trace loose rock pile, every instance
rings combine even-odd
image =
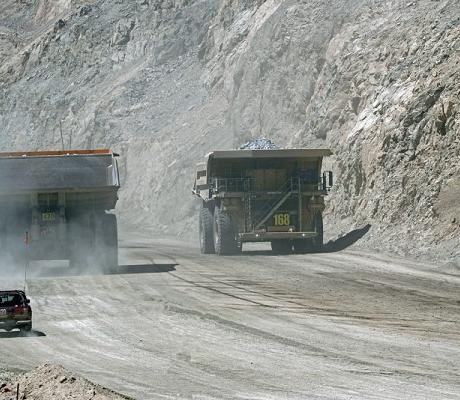
[[[94,384],[83,378],[68,371],[60,366],[45,364],[30,372],[6,380],[6,382],[0,383],[0,400],[21,399],[48,400],[76,399],[87,400],[119,400],[128,398]],[[17,391],[19,383],[19,395],[17,398]]]
[[[246,143],[238,148],[241,150],[273,150],[280,149],[280,147],[278,146],[270,140],[266,138],[256,138]]]

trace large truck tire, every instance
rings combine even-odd
[[[213,227],[213,218],[214,218],[212,210],[210,206],[203,202],[202,203],[199,218],[199,229],[200,249],[202,254],[215,254]]]
[[[99,246],[96,247],[97,258],[104,273],[112,273],[118,266],[118,238],[117,219],[115,215],[111,214],[104,214],[99,217],[100,229],[97,233],[100,237],[98,238]]]
[[[118,237],[116,216],[112,214],[107,214],[103,211],[97,212],[75,212],[69,222],[69,236],[70,240],[69,259],[69,267],[79,273],[86,271],[91,272],[99,270],[104,273],[111,273],[118,265]]]
[[[313,252],[315,247],[313,241],[313,239],[298,239],[293,241],[294,249],[295,253],[300,254],[304,254]]]
[[[0,220],[0,253],[3,260],[4,255],[6,254],[7,246],[7,241],[6,243],[7,236],[6,225],[3,220]]]
[[[1,259],[3,263],[9,264],[8,255],[7,236],[6,227],[2,226],[1,221],[0,223],[0,261]]]
[[[223,211],[216,207],[214,214],[214,226],[213,230],[214,234],[214,243],[215,253],[218,255],[232,255],[238,253],[238,244],[236,238],[236,233],[231,219],[229,214]]]
[[[6,208],[2,215],[2,225],[0,228],[0,252],[1,262],[3,262],[5,273],[13,272],[19,268],[23,268],[29,258],[33,255],[30,250],[30,248],[25,243],[25,235],[26,231],[30,233],[29,214],[23,209]]]
[[[237,241],[236,252],[237,254],[241,254],[243,249],[243,243],[241,241]]]
[[[323,222],[323,218],[321,213],[317,213],[315,216],[315,221],[314,219],[315,226],[315,230],[317,234],[317,236],[313,238],[313,243],[315,252],[316,251],[320,251],[323,247],[324,239]]]
[[[321,251],[323,244],[323,222],[322,215],[319,213],[314,216],[314,229],[317,234],[314,238],[294,240],[294,251],[299,254],[313,253]]]
[[[289,254],[292,252],[292,248],[293,244],[292,241],[288,240],[274,240],[272,241],[271,242],[271,246],[273,253],[278,255]]]
[[[22,332],[31,332],[32,330],[32,323],[30,323],[19,327],[19,330]]]
[[[68,240],[69,265],[70,269],[77,273],[81,273],[89,266],[90,260],[90,255],[93,253],[92,248],[92,244],[94,241],[94,232],[91,231],[89,224],[89,214],[81,211],[73,210],[68,216],[67,229]]]

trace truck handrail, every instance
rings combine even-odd
[[[223,192],[243,192],[252,191],[254,178],[249,177],[241,178],[225,178],[215,177],[217,178],[212,178],[211,183],[211,188],[214,193]]]

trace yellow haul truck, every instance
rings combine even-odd
[[[71,267],[99,267],[110,269],[118,264],[118,245],[116,216],[107,212],[114,209],[118,198],[117,193],[120,186],[118,170],[115,154],[108,150],[80,150],[33,152],[0,153],[0,259],[11,263],[24,262],[25,258],[42,260],[69,259]]]
[[[241,252],[243,242],[271,242],[272,251],[279,254],[286,254],[293,251],[303,253],[319,249],[323,244],[323,221],[324,199],[333,183],[332,171],[322,172],[322,158],[333,154],[327,149],[281,149],[279,150],[250,150],[216,151],[207,155],[204,163],[198,165],[193,192],[202,200],[199,219],[199,232],[201,252],[207,254],[229,255]]]

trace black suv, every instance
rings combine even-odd
[[[28,299],[23,291],[15,290],[9,291],[0,291],[0,329],[3,329],[7,331],[17,328],[22,331],[32,331],[32,310],[30,306],[30,300]]]

